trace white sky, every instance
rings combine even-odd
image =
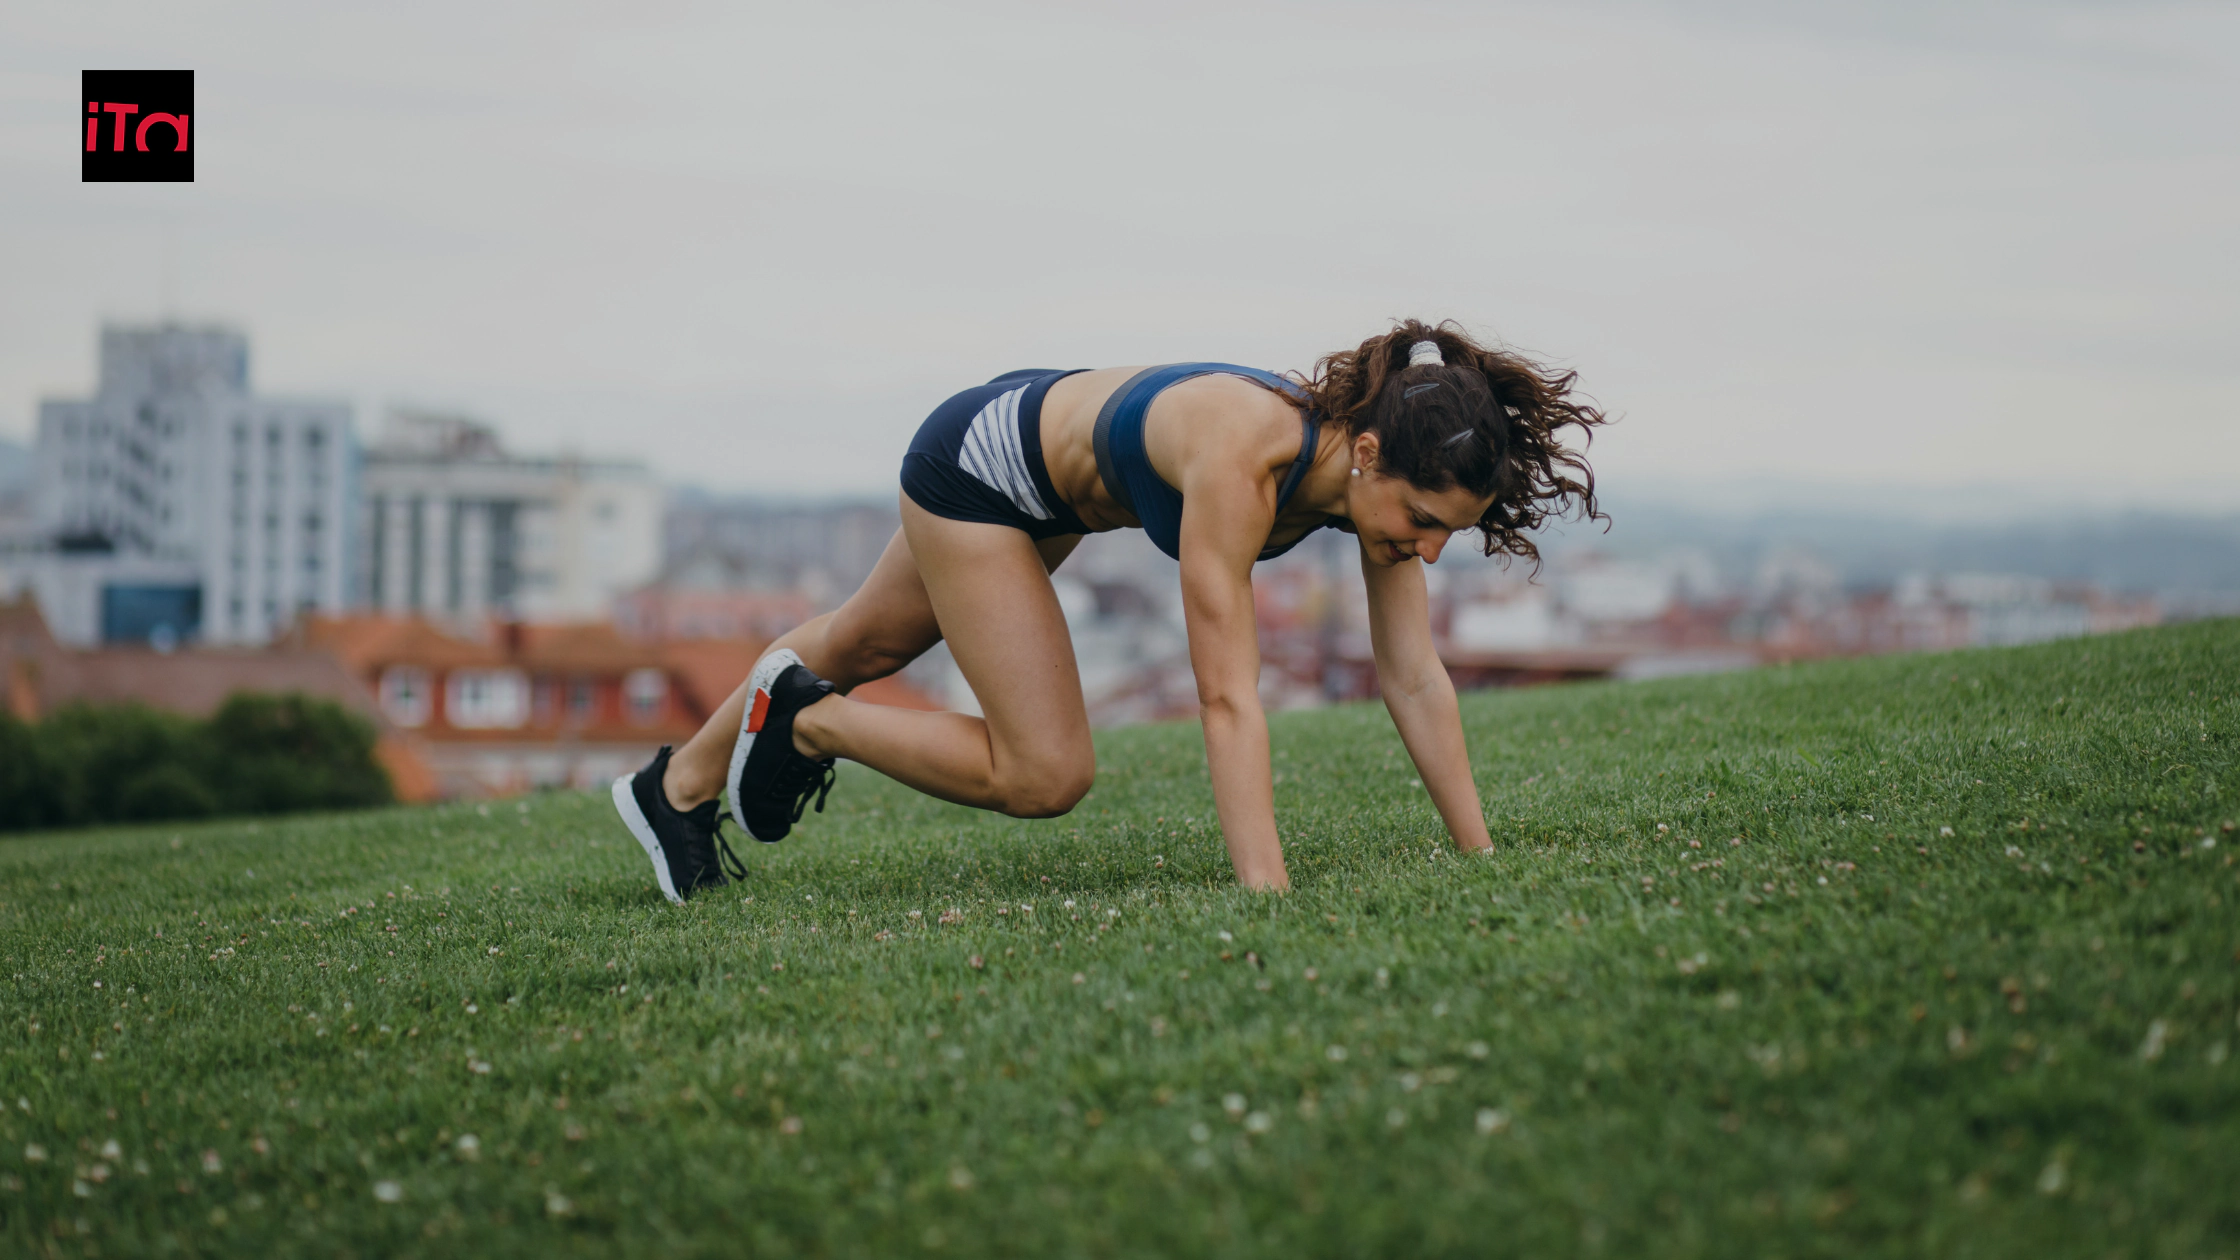
[[[363,432],[390,401],[467,408],[498,422],[514,446],[642,455],[667,476],[716,488],[814,492],[890,488],[909,432],[944,395],[1008,369],[1212,358],[1297,368],[1406,314],[1453,319],[1578,369],[1589,391],[1624,417],[1595,448],[1612,484],[1709,500],[2080,502],[2094,507],[2240,507],[2240,6],[1933,2],[1178,4],[303,4],[8,2],[0,10],[0,435],[28,436],[39,396],[86,393],[101,319],[220,318],[249,331],[259,389],[357,398]],[[79,184],[79,70],[195,69],[194,185]]]

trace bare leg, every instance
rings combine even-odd
[[[949,633],[952,650],[989,717],[920,713],[835,699],[814,705],[796,718],[795,745],[810,756],[846,756],[944,799],[1031,817],[1062,813],[1085,791],[1094,773],[1085,710],[1066,628],[1046,576],[1072,551],[1078,537],[1033,542],[1015,529],[935,518],[904,498],[904,526],[861,589],[840,608],[782,636],[771,648],[792,648],[810,669],[846,690],[899,669]],[[686,809],[719,794],[746,699],[744,683],[671,760],[664,788],[673,804]]]

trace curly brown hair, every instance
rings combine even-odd
[[[1609,520],[1596,504],[1593,473],[1582,454],[1595,429],[1609,421],[1598,407],[1573,396],[1577,373],[1546,368],[1512,352],[1484,348],[1451,320],[1435,326],[1405,319],[1387,333],[1318,360],[1312,377],[1300,380],[1316,412],[1345,426],[1350,436],[1373,432],[1378,438],[1380,471],[1435,493],[1457,486],[1494,500],[1476,525],[1485,535],[1485,555],[1507,554],[1539,563],[1539,552],[1528,533],[1576,508],[1581,519]],[[1445,365],[1409,366],[1411,346],[1426,339],[1439,346]],[[1558,431],[1574,426],[1583,431],[1577,452],[1562,445]]]

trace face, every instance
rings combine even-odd
[[[1493,503],[1491,496],[1478,496],[1458,486],[1434,493],[1376,472],[1374,436],[1364,434],[1356,440],[1356,465],[1362,469],[1361,476],[1350,478],[1346,511],[1367,554],[1380,564],[1397,564],[1416,558],[1434,564],[1453,534],[1473,527]]]

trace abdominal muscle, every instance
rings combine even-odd
[[[1137,526],[1141,523],[1114,500],[1103,484],[1095,455],[1094,430],[1097,416],[1112,393],[1143,368],[1119,367],[1081,372],[1055,381],[1044,397],[1040,418],[1043,460],[1055,491],[1094,533]]]

